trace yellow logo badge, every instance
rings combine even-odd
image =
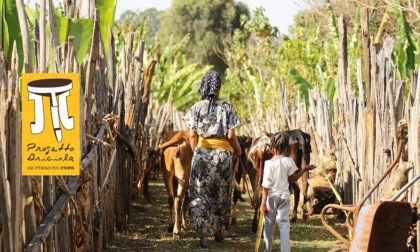
[[[22,174],[31,176],[36,175],[56,175],[71,176],[80,174],[80,74],[40,74],[30,73],[22,75]]]

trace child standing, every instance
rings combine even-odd
[[[316,168],[312,165],[308,165],[302,168],[299,172],[298,168],[291,157],[284,156],[288,152],[289,140],[289,136],[283,132],[279,132],[271,137],[271,148],[274,155],[270,160],[265,161],[263,179],[262,185],[263,189],[263,193],[260,210],[264,215],[264,231],[263,229],[265,247],[264,251],[267,252],[271,251],[274,236],[275,220],[278,223],[280,231],[280,244],[281,252],[290,252],[290,239],[290,223],[289,219],[290,205],[289,183],[292,183],[299,179],[305,172]]]

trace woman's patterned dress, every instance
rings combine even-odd
[[[229,218],[231,209],[230,205],[230,196],[232,177],[232,160],[230,151],[221,149],[215,149],[196,147],[192,161],[192,168],[189,183],[189,197],[191,201],[190,207],[193,223],[197,231],[198,237],[209,236],[213,236]],[[238,127],[240,124],[239,118],[233,105],[225,101],[215,101],[209,115],[207,112],[209,100],[202,100],[191,107],[183,118],[188,128],[195,131],[200,137],[212,137],[227,138],[229,129]]]

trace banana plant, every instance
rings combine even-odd
[[[207,66],[201,67],[200,64],[196,63],[187,64],[183,50],[188,43],[189,39],[189,35],[187,35],[178,43],[173,44],[172,37],[164,48],[162,52],[157,51],[158,59],[158,63],[155,69],[155,75],[153,83],[153,93],[159,104],[163,104],[171,100],[174,107],[179,110],[183,110],[199,100],[199,96],[197,91],[201,79],[207,71],[211,69],[211,66]],[[148,54],[153,54],[153,52],[148,52]]]
[[[257,8],[254,12],[252,18],[242,15],[240,21],[241,25],[241,29],[235,29],[231,40],[227,41],[224,53],[225,60],[229,67],[226,73],[226,88],[229,95],[228,99],[232,101],[237,109],[241,113],[247,114],[248,110],[248,106],[265,107],[271,102],[270,96],[276,92],[271,88],[278,88],[278,86],[273,87],[272,80],[274,78],[278,79],[277,65],[276,55],[278,30],[270,25],[267,18],[264,14],[264,8]]]
[[[296,69],[292,69],[290,72],[294,80],[294,85],[295,83],[298,87],[299,95],[302,97],[304,97],[307,104],[308,106],[309,104],[309,89],[312,89],[313,87],[309,82],[302,77]]]
[[[106,56],[108,56],[108,42],[110,34],[110,27],[112,28],[114,24],[116,6],[117,2],[117,0],[97,0],[97,8],[99,9],[100,13],[100,29],[103,42]]]
[[[18,52],[19,60],[19,70],[22,70],[23,64],[23,53],[21,33],[16,4],[16,0],[0,0],[1,7],[0,8],[1,17],[0,22],[0,34],[1,38],[0,45],[1,48],[4,52],[9,63],[11,62],[11,58],[13,45],[14,41],[16,41],[16,47]]]
[[[89,19],[79,19],[63,17],[61,11],[57,8],[54,10],[57,29],[60,44],[66,42],[69,36],[74,36],[74,49],[77,62],[81,64],[88,51],[92,34],[93,26],[93,20]],[[28,23],[31,30],[33,30],[35,26],[35,21],[39,19],[39,10],[33,10],[26,6],[26,11],[28,19]],[[46,30],[49,32],[49,29]],[[49,34],[46,35],[49,36]]]

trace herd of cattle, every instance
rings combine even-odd
[[[159,145],[159,149],[154,156],[155,164],[148,167],[155,167],[155,172],[161,171],[167,192],[167,198],[169,207],[168,232],[172,232],[175,239],[179,239],[181,229],[186,229],[189,202],[187,193],[189,184],[188,184],[191,168],[191,162],[193,154],[189,141],[189,135],[187,131],[174,131],[166,134],[163,144]],[[237,214],[237,204],[238,200],[243,200],[241,195],[244,191],[244,185],[247,185],[244,179],[248,176],[251,184],[253,194],[251,203],[255,210],[252,225],[252,231],[256,233],[259,214],[259,208],[262,190],[261,186],[264,169],[264,162],[272,157],[270,150],[270,136],[272,135],[267,133],[262,136],[255,139],[242,135],[237,137],[242,149],[242,153],[238,160],[234,161],[235,171],[233,178],[233,202],[231,220],[231,224],[236,224]],[[298,129],[285,132],[289,134],[289,154],[294,160],[299,169],[303,166],[310,164],[311,142],[310,135]],[[307,173],[296,182],[289,187],[293,192],[294,198],[292,222],[296,221],[299,203],[302,203],[302,217],[305,222],[311,212],[311,204],[308,193],[308,184],[309,174]],[[304,198],[300,201],[301,194]],[[229,226],[230,222],[225,225]],[[156,163],[158,159],[159,164]]]

